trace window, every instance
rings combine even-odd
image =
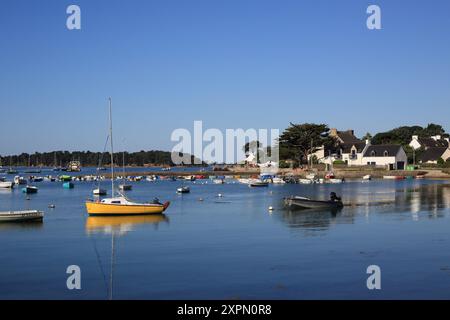
[[[373,150],[372,152],[371,150],[371,156],[373,156],[371,157],[376,156],[376,152]]]
[[[389,154],[387,150],[384,151],[384,155],[385,157],[389,156]]]
[[[111,201],[112,204],[119,204],[122,202],[118,201]]]

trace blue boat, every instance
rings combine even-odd
[[[68,189],[70,189],[74,188],[74,184],[71,182],[67,182],[63,183],[63,188]]]

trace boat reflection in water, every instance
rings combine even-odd
[[[152,224],[157,227],[159,223],[166,222],[170,222],[167,216],[163,214],[155,214],[153,215],[147,215],[125,216],[89,216],[86,221],[86,229],[88,234],[95,233],[99,233],[121,235],[125,234],[133,230],[138,225]]]
[[[382,215],[390,219],[401,220],[409,220],[432,219],[441,218],[448,214],[450,206],[450,184],[432,183],[424,185],[410,186],[390,188],[383,190],[365,190],[355,194],[348,192],[343,192],[345,207],[341,209],[307,210],[291,210],[287,209],[280,211],[279,217],[289,228],[298,228],[316,232],[325,231],[331,227],[338,224],[353,224],[356,219],[363,217],[367,219],[373,214],[378,215]]]
[[[86,221],[86,229],[88,234],[92,234],[101,233],[111,235],[111,254],[110,261],[109,284],[105,284],[108,291],[107,295],[109,300],[113,300],[114,284],[114,271],[116,252],[116,237],[120,237],[129,232],[134,230],[134,227],[141,225],[153,224],[156,228],[161,222],[168,222],[167,216],[163,214],[155,214],[151,215],[123,216],[89,216]],[[104,273],[103,275],[106,282],[106,276]],[[101,266],[101,262],[99,259],[98,263]],[[104,272],[102,266],[101,268],[102,272]],[[94,249],[98,252],[97,248]]]

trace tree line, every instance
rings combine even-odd
[[[106,152],[76,151],[54,151],[45,153],[36,152],[32,154],[22,153],[18,155],[4,156],[0,156],[1,165],[5,167],[12,166],[59,166],[63,167],[67,166],[70,161],[80,161],[82,166],[106,166],[110,165],[110,153]],[[141,166],[152,165],[173,166],[174,164],[171,159],[171,152],[155,150],[147,151],[142,151],[136,152],[114,153],[114,162],[118,165],[122,165],[123,157],[125,158],[125,164],[129,166]],[[194,163],[194,158],[191,154],[192,163]]]

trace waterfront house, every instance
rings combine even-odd
[[[353,130],[339,131],[333,127],[330,131],[329,136],[335,140],[335,145],[329,148],[321,147],[314,155],[320,163],[330,164],[337,160],[345,161],[349,166],[356,165],[362,165],[362,156],[366,148],[370,145],[370,141],[366,140],[366,141],[361,140],[356,137]]]
[[[404,170],[407,163],[407,156],[402,146],[400,145],[369,145],[365,150],[362,157],[362,165],[383,166],[391,170]]]
[[[429,147],[429,148],[425,150],[423,154],[420,155],[419,159],[420,163],[437,164],[439,159],[443,159],[445,161],[449,159],[450,157],[450,149],[447,147]]]
[[[417,135],[413,135],[412,138],[411,143],[410,141],[409,146],[415,150],[421,149],[426,150],[430,148],[444,148],[442,147],[448,148],[449,146],[449,138],[444,138],[440,135],[437,135],[429,137],[423,137],[421,138]]]

